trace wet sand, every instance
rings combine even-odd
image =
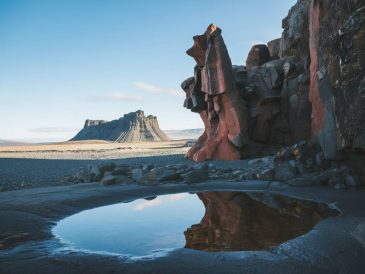
[[[156,186],[118,185],[105,187],[99,184],[86,184],[12,191],[0,193],[0,219],[0,234],[21,235],[16,247],[0,250],[0,273],[155,273],[266,273],[355,273],[363,273],[365,250],[364,240],[365,230],[365,211],[358,206],[365,199],[365,192],[349,191],[344,192],[324,187],[312,188],[295,188],[284,184],[259,181],[227,182],[214,181],[194,185],[178,184],[168,184]],[[260,251],[206,252],[180,248],[141,258],[114,254],[90,253],[72,248],[52,235],[51,230],[58,220],[83,210],[99,206],[156,195],[171,193],[204,191],[205,190],[226,190],[270,193],[334,204],[341,210],[342,216],[324,219],[308,233],[271,249]]]

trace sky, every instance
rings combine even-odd
[[[148,115],[156,115],[163,130],[178,129],[201,128],[203,125],[198,115],[183,108],[184,94],[180,87],[181,82],[193,74],[194,60],[184,53],[193,43],[192,36],[203,33],[210,23],[214,23],[220,27],[233,64],[244,65],[248,52],[253,44],[264,43],[281,36],[281,22],[296,0],[198,0],[173,1],[169,0],[0,0],[0,139],[31,141],[58,141],[70,139],[82,128],[86,119],[97,119],[110,120],[117,119],[127,113],[141,109]]]

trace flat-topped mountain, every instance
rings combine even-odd
[[[86,120],[83,128],[75,137],[71,139],[72,141],[81,140],[102,140],[113,141],[122,143],[127,142],[140,142],[163,141],[170,140],[167,136],[159,127],[157,117],[150,115],[146,117],[143,111],[139,110],[138,111],[129,113],[118,119],[113,121],[97,120]]]

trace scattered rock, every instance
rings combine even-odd
[[[360,185],[361,183],[360,179],[355,175],[348,175],[350,174],[346,175],[345,180],[347,186],[352,187],[356,187]]]
[[[296,170],[290,163],[286,162],[278,163],[275,169],[275,179],[279,180],[280,181],[287,181],[291,179],[295,178],[297,173]]]
[[[321,182],[317,175],[318,174],[307,173],[305,174],[304,174],[300,177],[294,178],[287,181],[287,184],[294,186],[316,186],[321,185]]]
[[[131,172],[132,176],[132,180],[136,182],[140,182],[140,181],[142,178],[143,174],[142,169],[138,168],[134,169]]]
[[[171,169],[165,169],[163,173],[159,179],[159,181],[173,181],[181,179],[180,173],[177,172],[176,169],[169,168]]]
[[[155,164],[150,163],[142,165],[142,169],[148,171],[154,168],[156,166],[154,165]]]
[[[111,175],[107,174],[109,175],[104,176],[102,180],[101,181],[102,184],[105,185],[111,185],[116,184],[116,177],[110,174]]]
[[[258,176],[257,176],[259,180],[266,180],[271,181],[275,179],[275,170],[271,168],[267,168],[269,169],[266,169],[258,173]]]
[[[190,184],[191,183],[197,183],[202,182],[208,180],[209,170],[209,165],[206,163],[201,164],[198,168],[188,172],[188,173],[185,174],[185,178],[186,183]]]
[[[110,172],[114,170],[116,168],[116,164],[111,162],[110,163],[100,164],[99,167],[98,167],[101,174],[104,175],[105,172],[110,171]]]
[[[189,167],[188,164],[184,163],[180,164],[176,164],[174,167],[178,170],[184,170],[188,168]]]
[[[125,165],[121,165],[119,166],[114,170],[113,170],[112,174],[115,175],[119,175],[128,176],[130,173],[132,169],[130,166]]]
[[[122,175],[116,175],[115,178],[115,183],[118,184],[129,184],[133,182],[129,177]]]

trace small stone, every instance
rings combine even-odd
[[[76,174],[74,178],[74,182],[79,183],[87,183],[91,182],[92,175],[89,169],[83,168],[76,173]]]
[[[176,164],[175,167],[177,170],[184,170],[188,168],[188,164],[184,163],[180,164]]]
[[[321,184],[316,174],[311,173],[307,173],[300,177],[291,179],[287,181],[288,184],[294,186],[312,186],[319,185]]]
[[[338,183],[334,185],[334,188],[337,189],[345,189],[348,187],[343,183]]]
[[[106,175],[106,177],[105,175],[101,181],[102,184],[105,185],[112,185],[116,183],[116,177],[112,175]]]
[[[112,171],[116,168],[116,164],[111,162],[110,163],[106,163],[102,164],[99,165],[99,170],[102,175],[103,176],[106,171]]]
[[[112,174],[115,175],[119,175],[128,176],[131,171],[131,167],[129,166],[120,166],[118,167],[114,170],[113,170]]]
[[[238,178],[242,175],[242,171],[238,170],[236,171],[235,171],[231,174],[233,178]]]
[[[297,161],[295,160],[290,160],[288,161],[290,165],[294,168],[298,167],[297,166]]]
[[[156,166],[152,163],[147,163],[149,164],[144,164],[142,167],[143,170],[147,170],[148,171],[154,168]]]
[[[115,178],[116,179],[115,183],[118,184],[129,184],[133,182],[129,177],[121,175],[116,175]]]
[[[131,172],[132,176],[132,180],[136,182],[139,182],[142,178],[143,174],[142,169],[138,168],[134,169]]]
[[[208,180],[208,169],[206,168],[202,168],[194,170],[193,170],[185,174],[185,179],[186,183],[190,184],[191,183],[197,183],[202,182]]]
[[[354,175],[346,175],[345,180],[347,186],[354,187],[359,186],[361,182],[360,181],[358,177]]]
[[[100,171],[99,167],[96,165],[90,165],[89,168],[91,174],[90,177],[90,181],[100,181],[102,179],[103,175]]]
[[[258,179],[257,176],[257,175],[254,171],[250,171],[248,172],[244,172],[246,173],[242,174],[242,179],[250,180],[254,180]]]
[[[209,169],[209,164],[205,162],[205,163],[200,164],[197,169],[197,170],[201,170],[208,171]]]
[[[181,177],[179,173],[174,169],[168,169],[166,170],[165,170],[159,179],[159,181],[170,181],[179,180]]]
[[[328,185],[332,186],[337,189],[342,189],[346,188],[346,186],[344,178],[340,177],[331,177],[328,181]]]
[[[267,169],[266,169],[258,173],[258,176],[257,176],[259,180],[266,180],[270,181],[274,180],[275,176],[275,170],[271,168]]]
[[[292,165],[291,164],[287,162],[283,162],[283,163],[278,164],[275,169],[275,179],[276,179],[280,181],[286,181],[295,178],[296,174],[296,169],[292,167]]]
[[[298,163],[298,165],[296,167],[299,173],[302,174],[304,174],[308,171],[307,170],[304,164],[300,163]]]

